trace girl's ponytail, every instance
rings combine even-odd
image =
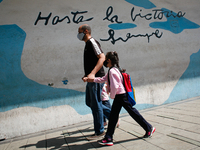
[[[118,55],[116,51],[112,51],[114,52],[108,52],[106,56],[106,58],[111,60],[113,66],[118,68],[120,71],[121,72],[123,73],[127,70],[125,69],[121,69],[119,65],[119,59]]]

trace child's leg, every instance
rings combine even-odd
[[[152,125],[148,123],[138,111],[136,108],[132,107],[132,106],[126,97],[124,97],[123,100],[122,105],[133,119],[143,128],[146,132],[151,131]]]
[[[111,115],[105,114],[108,112],[107,108],[108,110],[108,107],[110,111],[109,112],[109,114],[110,114],[111,109],[111,105],[109,101],[110,100],[104,100],[103,99],[102,104],[107,107],[105,110],[105,107],[103,107],[104,117],[104,125],[108,124],[106,122],[106,117],[105,116],[107,116],[109,120],[109,117]]]
[[[106,121],[106,119],[104,115],[104,124]],[[105,105],[105,101],[102,101],[102,104]]]
[[[103,119],[104,121],[104,125],[105,127],[106,120],[105,115]]]
[[[102,104],[111,109],[111,105],[109,100],[106,100],[102,101]]]
[[[102,105],[103,110],[103,114],[105,118],[109,120],[110,116],[111,108],[108,107],[104,105]],[[103,101],[102,100],[102,102],[103,102]]]
[[[106,135],[104,136],[107,138],[111,138],[112,140],[114,132],[116,125],[118,121],[120,111],[122,107],[122,105],[120,101],[121,99],[121,95],[116,95],[116,96],[113,102],[110,115],[108,126]]]

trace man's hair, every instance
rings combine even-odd
[[[89,25],[83,25],[82,28],[83,32],[84,31],[87,29],[90,35],[91,33],[91,29]]]

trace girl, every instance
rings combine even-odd
[[[132,107],[127,98],[125,89],[123,85],[123,80],[122,76],[120,72],[125,72],[125,70],[121,70],[119,66],[119,61],[118,54],[115,52],[108,52],[106,55],[106,60],[104,61],[104,65],[105,67],[109,67],[109,73],[110,85],[108,83],[107,87],[108,92],[110,92],[110,96],[113,100],[114,99],[111,110],[110,117],[106,134],[104,138],[100,141],[99,140],[99,144],[104,145],[112,146],[113,144],[113,136],[116,124],[117,124],[118,119],[120,111],[122,107],[123,106],[132,118],[146,131],[146,134],[142,137],[146,138],[150,137],[155,132],[155,128],[145,120],[141,114],[137,111],[137,109]],[[108,75],[107,73],[104,77],[100,78],[99,77],[95,78],[93,82],[102,83],[106,81],[108,82]],[[85,81],[87,80],[86,78]]]

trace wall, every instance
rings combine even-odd
[[[166,0],[162,0],[158,1],[154,0],[104,0],[98,1],[84,0],[86,1],[75,0],[71,1],[67,0],[0,0],[0,72],[1,76],[0,81],[0,138],[8,138],[41,131],[60,127],[84,121],[92,120],[91,111],[85,104],[85,83],[81,79],[84,74],[83,67],[83,58],[84,42],[80,42],[77,38],[78,28],[81,25],[86,23],[90,25],[92,29],[92,36],[100,42],[104,52],[113,51],[117,51],[120,59],[120,66],[126,69],[131,76],[136,92],[137,103],[136,108],[143,109],[192,97],[199,96],[200,80],[200,45],[199,41],[200,29],[199,11],[200,1],[196,0],[178,0],[174,1]]]

